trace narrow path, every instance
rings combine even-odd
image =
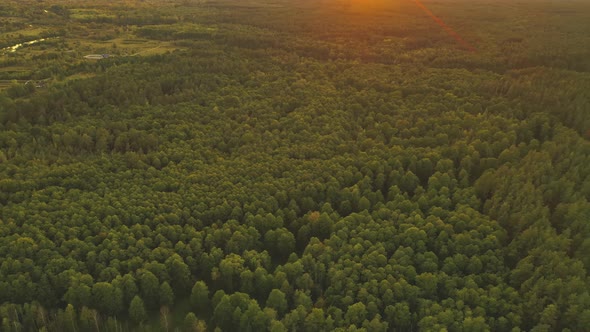
[[[157,49],[161,47],[161,45],[159,45],[155,47],[150,49],[144,50],[140,52],[130,55],[132,56],[136,56],[143,53]]]

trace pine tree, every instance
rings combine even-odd
[[[129,316],[132,321],[137,324],[140,324],[147,319],[147,314],[145,309],[143,300],[138,296],[135,296],[132,300],[129,307]]]

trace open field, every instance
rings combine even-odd
[[[4,18],[6,23],[23,27],[19,29],[11,29],[3,34],[0,30],[0,45],[7,47],[20,43],[43,38],[52,37],[50,41],[25,46],[13,52],[5,51],[0,60],[0,80],[21,79],[41,79],[40,75],[57,78],[52,82],[56,83],[68,77],[68,72],[74,75],[76,70],[56,72],[57,68],[72,68],[79,67],[87,61],[84,56],[88,54],[107,54],[120,57],[131,56],[151,56],[184,49],[175,45],[174,40],[164,40],[139,37],[136,33],[144,19],[152,20],[152,18],[143,18],[141,11],[137,17],[130,17],[127,7],[121,7],[121,3],[108,6],[99,5],[95,6],[80,2],[79,7],[71,2],[53,5],[43,3],[31,2],[28,8],[13,3],[14,12],[20,12],[29,18],[14,16]],[[181,33],[191,28],[178,24],[167,30],[171,33]],[[162,20],[158,19],[153,23],[173,22],[167,17]],[[143,8],[150,4],[141,4],[132,8]],[[7,88],[5,83],[0,89]]]

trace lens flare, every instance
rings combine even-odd
[[[456,32],[450,27],[446,24],[440,18],[435,15],[419,0],[413,0],[418,6],[440,26],[460,44],[465,48],[471,52],[475,52],[477,50],[473,46],[466,41]]]
[[[374,14],[390,8],[396,3],[389,0],[348,0],[343,3],[348,9],[354,12],[362,14]]]

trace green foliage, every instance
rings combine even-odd
[[[199,320],[193,312],[189,312],[186,316],[184,320],[184,331],[191,332],[204,332],[208,329],[206,329],[206,324],[202,321]]]
[[[348,307],[345,315],[345,319],[348,324],[351,325],[361,326],[367,316],[367,312],[365,304],[361,302],[358,302]]]
[[[147,308],[152,310],[158,307],[159,293],[160,289],[158,279],[152,272],[148,271],[141,271],[139,275],[139,279],[140,289],[141,298],[144,299]]]
[[[168,282],[163,282],[160,286],[159,290],[159,294],[160,306],[166,306],[171,307],[174,303],[174,293]]]
[[[190,299],[191,304],[197,313],[201,314],[210,312],[210,306],[209,291],[208,287],[206,283],[202,281],[197,281],[194,285],[191,292]]]
[[[132,300],[130,304],[128,313],[130,320],[136,324],[140,324],[146,320],[147,318],[147,314],[145,309],[143,300],[138,296],[135,296]]]
[[[266,307],[274,309],[278,314],[280,318],[287,312],[288,306],[287,300],[285,294],[281,290],[277,289],[273,289],[270,293],[266,302]]]
[[[104,282],[97,282],[92,288],[92,301],[95,308],[101,312],[106,313],[110,315],[114,315],[119,313],[123,310],[122,303],[122,294],[120,290],[114,287],[110,283]]]
[[[0,318],[3,331],[119,331],[123,330],[250,331],[585,331],[590,324],[590,202],[589,38],[586,30],[590,8],[582,2],[561,2],[559,7],[531,1],[508,6],[486,2],[424,3],[478,49],[467,53],[412,2],[344,2],[274,3],[179,1],[121,6],[72,2],[62,5],[15,1],[0,5],[0,48],[31,40],[38,26],[40,37],[60,36],[2,55],[0,77]],[[115,56],[91,62],[81,55],[108,52]]]

